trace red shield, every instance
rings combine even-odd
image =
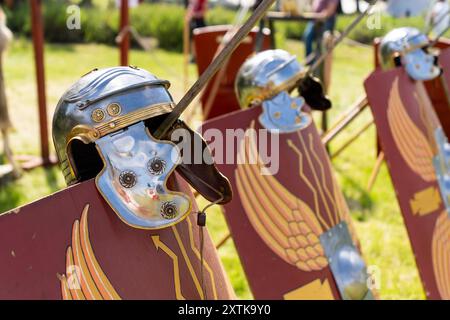
[[[240,109],[236,96],[234,86],[235,79],[240,67],[249,56],[254,53],[255,47],[255,42],[257,35],[257,31],[252,31],[241,43],[236,49],[227,62],[225,73],[220,81],[216,96],[209,101],[213,85],[217,80],[217,75],[210,80],[208,85],[203,92],[201,99],[205,119],[209,119]],[[212,26],[208,27],[196,29],[194,33],[194,43],[196,51],[197,66],[199,75],[203,73],[212,61],[216,54],[218,48],[226,32],[230,30],[230,26]],[[270,38],[265,34],[263,38],[262,50],[270,49]],[[208,103],[210,103],[209,110],[204,109]]]
[[[428,93],[431,99],[442,126],[447,136],[450,137],[450,90],[449,92],[450,84],[450,49],[447,44],[447,48],[442,50],[439,56],[439,62],[443,70],[443,74],[438,78],[432,81],[425,83]]]
[[[425,89],[422,83],[411,80],[404,69],[399,68],[388,72],[376,71],[365,81],[365,87],[377,128],[378,136],[385,155],[390,173],[405,222],[427,297],[433,299],[450,298],[450,278],[448,277],[450,268],[449,252],[450,230],[450,221],[447,213],[444,208],[433,164],[433,158],[436,153],[436,148],[433,134],[439,123]]]
[[[94,181],[90,180],[52,195],[33,203],[0,215],[0,299],[203,299],[230,299],[233,295],[209,236],[205,232],[204,261],[204,273],[201,275],[199,233],[194,213],[175,226],[153,232],[131,228],[122,222],[98,193]],[[189,190],[184,183],[179,190]]]
[[[256,299],[341,299],[335,279],[321,243],[321,236],[342,221],[347,222],[354,244],[356,238],[351,224],[347,206],[332,173],[331,165],[314,124],[310,123],[305,129],[296,132],[273,135],[279,137],[279,170],[275,175],[265,175],[261,170],[262,166],[248,161],[249,157],[264,158],[260,142],[262,136],[257,136],[258,142],[250,135],[244,137],[240,143],[224,137],[223,146],[218,148],[217,142],[212,141],[210,146],[220,169],[231,181],[234,194],[233,201],[223,207],[224,213],[251,289]],[[262,129],[258,119],[261,113],[261,106],[236,112],[206,122],[201,128],[208,140],[208,129],[219,130],[224,134],[231,129],[245,131]],[[272,142],[267,154],[278,154]],[[225,156],[237,155],[235,159],[220,159],[221,152]],[[273,136],[269,134],[268,141]]]

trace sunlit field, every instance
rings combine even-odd
[[[393,188],[385,164],[382,168],[379,176],[371,192],[367,192],[367,183],[376,159],[375,138],[375,131],[373,126],[332,162],[351,210],[361,242],[363,253],[369,265],[377,266],[380,271],[380,298],[385,299],[423,299],[424,295]],[[5,78],[11,114],[16,130],[12,135],[13,146],[16,154],[39,154],[37,105],[32,48],[30,41],[20,39],[15,41],[5,58]],[[95,68],[117,65],[119,54],[116,48],[103,45],[90,44],[84,45],[56,45],[50,44],[45,49],[48,113],[49,124],[51,124],[52,115],[59,98],[68,87],[82,75]],[[334,107],[330,114],[331,123],[364,93],[363,81],[373,68],[373,53],[370,47],[357,47],[344,44],[337,48],[334,56],[333,75],[330,95],[334,103]],[[46,169],[37,169],[26,173],[21,179],[0,187],[0,213],[50,194],[64,187],[64,183],[58,167]],[[184,88],[182,72],[183,58],[181,54],[157,50],[146,52],[139,50],[132,50],[130,54],[130,63],[146,69],[158,76],[172,81],[171,91],[176,101],[182,96]],[[232,241],[229,241],[218,251],[239,298],[252,298]],[[218,207],[208,211],[208,225],[213,238],[216,242],[229,232]],[[343,134],[332,143],[331,151],[336,150],[342,142],[371,118],[370,111],[366,110],[362,116]],[[300,42],[286,41],[281,46],[303,57],[303,46]],[[190,65],[190,81],[192,84],[196,77],[195,65]],[[202,199],[200,205],[205,203]]]

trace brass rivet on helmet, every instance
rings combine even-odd
[[[104,112],[102,109],[96,109],[92,111],[91,117],[94,122],[99,122],[103,121],[105,117],[105,113]]]
[[[117,103],[113,103],[107,106],[107,112],[110,116],[115,117],[113,116],[117,116],[121,113],[122,109],[121,106]]]

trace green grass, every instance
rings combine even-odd
[[[366,186],[375,161],[375,130],[371,128],[333,162],[338,177],[350,207],[361,242],[363,252],[368,264],[377,266],[381,272],[380,278],[381,282],[380,295],[382,299],[423,299],[424,296],[405,229],[387,169],[383,166],[377,181],[371,193],[366,192]],[[39,150],[34,69],[31,43],[25,40],[16,40],[5,58],[5,76],[12,119],[17,129],[12,135],[14,149],[17,154],[38,154]],[[53,111],[60,96],[78,77],[94,68],[116,65],[118,61],[118,50],[109,46],[91,44],[83,45],[52,45],[46,45],[46,70],[49,124]],[[336,50],[331,91],[330,95],[334,103],[334,109],[330,112],[331,122],[342,112],[350,107],[355,100],[364,94],[363,81],[372,69],[373,54],[371,49],[342,45]],[[7,185],[0,186],[0,213],[47,195],[64,187],[63,178],[56,167],[47,170],[39,169],[26,173],[22,178]],[[158,76],[172,81],[172,93],[177,101],[183,95],[182,55],[155,49],[151,54],[133,49],[130,63],[149,70]],[[219,251],[220,255],[239,298],[252,298],[232,241],[228,241]],[[218,208],[212,208],[208,213],[208,223],[213,239],[217,242],[228,232],[223,217]],[[368,109],[361,118],[332,144],[333,151],[371,117]],[[283,46],[301,57],[303,52],[301,43],[289,41],[283,42]],[[191,84],[195,77],[195,68],[190,66]],[[200,199],[200,207],[206,203]]]

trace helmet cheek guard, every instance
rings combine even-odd
[[[104,167],[96,179],[96,184],[100,192],[108,203],[115,209],[122,220],[132,226],[140,228],[161,228],[175,223],[190,212],[190,199],[182,193],[169,191],[166,185],[168,177],[179,163],[180,159],[176,146],[172,142],[160,141],[153,138],[142,121],[120,132],[116,132],[97,140],[95,144],[104,162]]]
[[[278,130],[286,133],[296,131],[309,125],[311,121],[311,118],[301,111],[301,106],[304,106],[305,101],[302,97],[298,98],[293,98],[285,91],[283,91],[271,99],[263,101],[262,105],[264,112],[259,118],[260,123],[267,129],[270,131]]]
[[[441,75],[441,68],[437,64],[437,57],[427,53],[423,50],[416,50],[405,55],[404,60],[405,69],[410,76],[413,80],[424,81],[431,80]]]
[[[91,72],[82,78],[65,93],[58,104],[53,121],[53,139],[64,176],[68,185],[94,178],[99,192],[119,217],[127,224],[135,228],[156,229],[167,227],[180,221],[191,212],[191,200],[187,195],[169,189],[171,174],[178,169],[197,190],[209,200],[227,202],[231,197],[231,188],[227,179],[220,173],[212,162],[202,172],[204,161],[194,170],[187,164],[183,165],[179,147],[169,139],[157,140],[152,136],[152,132],[168,113],[172,111],[174,104],[168,91],[169,83],[158,79],[146,71],[130,67],[116,67]],[[217,193],[207,189],[199,182],[206,181]],[[187,135],[195,136],[190,128]]]

